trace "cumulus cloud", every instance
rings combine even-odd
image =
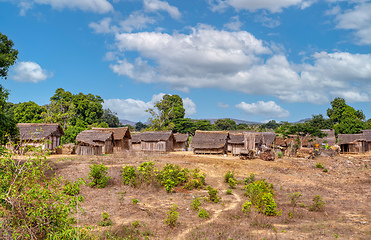
[[[106,0],[93,0],[85,1],[87,0],[82,1],[70,0],[31,0],[27,1],[25,0],[21,0],[23,1],[19,1],[18,6],[21,8],[20,15],[25,15],[26,11],[30,9],[33,5],[37,4],[48,5],[55,9],[61,10],[66,8],[71,9],[80,9],[78,10],[93,12],[102,14],[105,13],[110,12],[114,10],[112,5]]]
[[[293,6],[297,6],[303,9],[308,7],[316,1],[314,0],[279,0],[281,1],[273,0],[263,0],[265,1],[259,0],[209,0],[209,3],[213,11],[219,11],[223,10],[229,6],[235,8],[238,12],[238,10],[242,10],[255,11],[260,9],[264,9],[269,11],[273,13],[277,12],[281,12],[285,8]]]
[[[242,25],[243,25],[241,21],[240,23],[239,17],[238,15],[233,17],[232,17],[230,22],[225,24],[224,23],[224,27],[233,31],[237,31],[241,29]]]
[[[131,14],[130,15],[127,19],[126,19],[120,22],[120,25],[122,30],[127,32],[131,32],[134,30],[141,30],[147,28],[148,24],[153,24],[157,21],[154,18],[147,16],[140,12],[135,12]]]
[[[41,81],[43,81],[49,78],[53,77],[53,73],[50,72],[41,68],[41,66],[34,62],[17,62],[11,70],[10,77],[12,79],[19,82],[28,82],[37,83]]]
[[[219,102],[217,102],[217,106],[220,108],[226,108],[230,107],[230,105],[225,103]]]
[[[170,5],[169,3],[165,1],[155,0],[144,0],[144,9],[147,11],[153,12],[162,11],[166,11],[172,18],[177,19],[181,18],[181,14],[178,9],[178,8],[175,7]]]
[[[371,44],[371,3],[370,2],[366,3],[361,3],[356,5],[353,9],[347,10],[345,12],[339,13],[339,10],[333,12],[338,15],[335,16],[336,28],[350,30],[354,31],[354,34],[356,38],[357,43],[363,45],[367,45]]]
[[[142,100],[134,99],[110,99],[104,100],[103,107],[108,108],[114,112],[116,112],[119,119],[124,119],[134,121],[146,121],[151,115],[145,111],[150,108],[154,108],[154,104],[158,101],[162,100],[164,93],[160,93],[152,96],[151,101],[147,102]],[[196,104],[192,100],[188,98],[183,98],[183,105],[186,112],[186,116],[192,115],[196,113]]]
[[[245,114],[250,115],[255,115],[268,117],[277,118],[285,118],[289,116],[290,116],[290,112],[284,109],[273,101],[263,102],[265,101],[258,101],[257,103],[253,103],[249,104],[244,102],[242,102],[236,105],[236,108],[238,108],[242,110]]]

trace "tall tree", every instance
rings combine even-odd
[[[41,118],[42,113],[46,111],[45,107],[40,106],[34,102],[32,101],[28,101],[30,102],[24,102],[19,104],[14,110],[14,117],[17,123],[38,123],[42,122],[42,116]]]
[[[224,119],[219,119],[214,122],[214,123],[216,130],[236,130],[237,126],[236,122],[235,121],[228,118]]]
[[[6,79],[9,67],[13,65],[16,61],[18,56],[18,50],[17,50],[13,48],[14,44],[12,40],[8,39],[6,35],[3,35],[0,31],[0,77]]]
[[[320,129],[332,129],[334,125],[333,121],[330,118],[326,119],[324,118],[322,114],[317,114],[319,115],[312,115],[312,118],[310,120],[306,121],[310,126],[319,128]]]
[[[113,112],[109,109],[104,109],[102,119],[102,121],[107,123],[109,127],[111,127],[112,128],[121,126],[119,119],[116,115],[118,114],[114,112]]]

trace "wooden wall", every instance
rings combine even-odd
[[[193,150],[194,154],[225,154],[227,150],[226,146],[225,148],[209,149],[198,149],[196,148]]]
[[[231,144],[232,151],[231,149],[231,151],[233,155],[239,155],[244,148],[244,144]]]
[[[172,141],[168,141],[150,142],[146,142],[142,141],[141,144],[141,150],[143,151],[147,151],[164,152],[168,152],[172,150],[173,148],[173,146]]]
[[[76,150],[76,154],[79,155],[103,155],[102,146],[84,146],[78,145]]]
[[[175,152],[176,151],[184,151],[182,150],[186,151],[187,150],[186,147],[186,142],[175,142],[173,146]]]

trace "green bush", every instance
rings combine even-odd
[[[103,221],[99,222],[99,226],[111,226],[113,223],[111,219],[110,218],[109,214],[107,212],[103,212],[102,215],[102,220]]]
[[[263,204],[262,211],[265,215],[270,216],[276,216],[281,214],[281,212],[277,212],[276,208],[277,206],[273,197],[273,194],[271,193],[266,193],[262,196]]]
[[[107,176],[107,173],[108,167],[107,167],[102,164],[94,164],[88,167],[90,167],[90,172],[88,178],[92,181],[88,184],[93,187],[103,188],[107,186],[107,183],[110,178],[111,180],[111,177]]]
[[[136,199],[132,199],[133,206],[134,205],[136,205],[139,201]]]
[[[189,174],[189,170],[185,168],[183,169],[182,170],[180,166],[167,163],[164,168],[160,172],[157,177],[159,180],[160,184],[164,186],[167,192],[172,192],[174,188],[187,182]]]
[[[245,213],[247,213],[251,212],[252,203],[251,202],[247,200],[247,202],[246,200],[242,207],[242,211]]]
[[[198,197],[194,199],[193,199],[190,208],[191,206],[191,209],[195,211],[199,210],[199,206],[201,205],[200,200]]]
[[[320,169],[324,169],[324,165],[323,164],[319,162],[320,163],[316,163],[315,167]]]
[[[201,174],[199,169],[194,169],[190,171],[190,175],[189,176],[188,181],[185,185],[184,188],[190,190],[194,189],[198,189],[202,188],[206,184],[205,182],[206,174],[204,173]]]
[[[278,158],[282,158],[283,157],[283,153],[281,152],[277,152],[277,156]]]
[[[135,229],[136,228],[139,226],[139,222],[137,220],[133,222],[132,221],[132,225]]]
[[[231,189],[227,189],[226,192],[227,195],[231,195],[232,194],[232,190]]]
[[[176,204],[172,204],[174,205],[170,208],[172,209],[166,213],[167,215],[167,217],[164,222],[169,226],[173,228],[174,227],[176,226],[179,215],[179,212],[175,211],[177,210],[177,206]]]
[[[204,209],[200,209],[198,213],[198,217],[200,218],[204,218],[205,219],[209,218],[209,213]]]
[[[293,207],[296,207],[297,205],[297,203],[299,199],[302,195],[300,192],[297,192],[289,194],[290,202]]]
[[[318,195],[317,195],[313,198],[313,202],[315,202],[309,207],[309,211],[323,211],[323,210],[325,203],[322,198]]]
[[[208,186],[207,191],[208,189],[209,199],[209,200],[215,203],[218,203],[221,199],[220,195],[219,197],[218,194],[218,190],[213,188],[210,186]]]
[[[224,178],[224,182],[227,183],[228,183],[228,184],[232,190],[233,189],[234,189],[237,184],[237,180],[234,177],[234,171],[230,172],[229,170],[225,175]]]
[[[137,176],[136,171],[134,166],[125,166],[124,168],[123,166],[122,179],[124,184],[127,185],[131,185],[132,187],[136,187],[137,185]]]
[[[251,172],[250,177],[245,178],[243,182],[244,182],[244,185],[247,185],[255,181],[255,175],[256,174],[252,173]]]
[[[68,195],[71,196],[75,196],[79,194],[80,192],[80,186],[86,183],[85,182],[82,178],[79,178],[77,181],[73,182],[65,181],[65,185],[63,187],[63,192]]]
[[[140,180],[138,180],[142,183],[146,183],[148,184],[155,181],[158,172],[157,168],[154,167],[154,163],[151,161],[149,162],[145,162],[139,165],[138,169],[139,175],[138,173]]]

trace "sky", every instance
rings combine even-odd
[[[80,93],[98,95],[104,99],[104,107],[116,112],[119,118],[134,121],[146,121],[150,115],[144,111],[150,108],[166,94],[177,94],[182,98],[187,117],[195,119],[216,118],[231,118],[265,123],[270,120],[295,122],[319,114],[325,115],[331,101],[337,97],[344,98],[348,104],[363,111],[367,119],[371,118],[371,0],[172,0],[0,0],[0,32],[12,40],[19,53],[17,63],[11,67],[7,80],[1,80],[1,84],[10,91],[9,101],[14,103],[32,101],[40,105],[47,104],[57,88],[62,88],[75,94]]]

